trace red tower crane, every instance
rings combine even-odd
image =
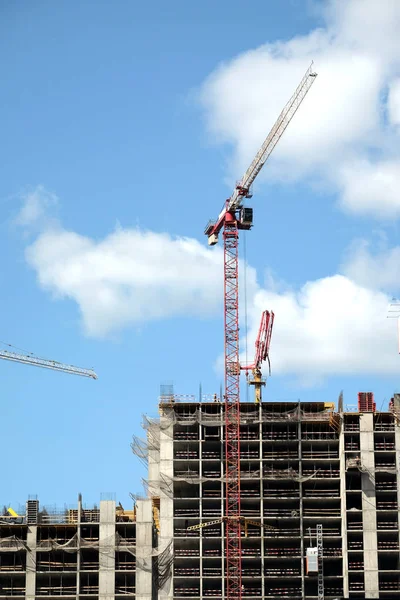
[[[240,379],[239,346],[239,325],[238,248],[239,230],[248,230],[252,227],[253,209],[243,206],[244,199],[252,197],[251,186],[304,99],[315,80],[316,76],[311,64],[294,93],[282,111],[260,149],[231,196],[226,202],[216,221],[208,223],[205,229],[209,245],[215,245],[218,241],[218,235],[222,230],[224,243],[224,295],[225,379],[225,467],[226,489],[225,525],[226,547],[226,572],[227,584],[225,597],[229,600],[241,600],[242,595],[241,564],[240,457]]]

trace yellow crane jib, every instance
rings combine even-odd
[[[248,526],[252,525],[269,530],[274,531],[278,531],[278,528],[265,524],[260,522],[254,521],[245,517],[238,517],[243,527],[246,538],[248,535]],[[197,524],[196,525],[188,526],[186,529],[189,531],[193,531],[197,530],[214,525],[224,523],[227,519],[227,517],[222,517],[222,518],[215,520]]]

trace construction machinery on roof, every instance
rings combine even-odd
[[[240,487],[240,414],[239,410],[240,394],[239,331],[239,296],[238,273],[239,261],[238,252],[239,230],[250,230],[253,224],[253,209],[244,206],[245,199],[252,197],[251,186],[300,106],[315,80],[316,76],[311,64],[304,75],[294,93],[282,111],[267,137],[240,181],[236,186],[231,196],[226,202],[216,221],[210,221],[203,232],[207,235],[209,245],[215,245],[221,232],[223,236],[224,250],[224,327],[225,407],[225,446],[226,504],[225,513],[227,600],[241,600],[242,594]]]
[[[64,364],[57,361],[40,358],[30,354],[28,355],[12,352],[5,350],[0,350],[0,359],[27,364],[33,366],[44,368],[93,379],[97,379],[96,373],[91,369],[82,368],[71,365]]]
[[[241,366],[241,370],[245,371],[248,380],[248,384],[254,386],[255,392],[255,401],[258,405],[262,400],[262,387],[266,385],[266,382],[262,375],[261,366],[262,362],[268,361],[270,373],[270,367],[269,350],[271,341],[272,331],[274,320],[274,313],[266,310],[262,314],[261,320],[258,333],[255,344],[255,356],[253,364],[245,366]],[[249,378],[250,371],[252,374],[252,378]]]

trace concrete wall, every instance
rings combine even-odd
[[[160,525],[159,548],[162,552],[169,544],[173,544],[173,500],[172,496],[173,490],[173,420],[167,415],[161,415],[160,422],[160,515]],[[173,599],[172,576],[159,591],[159,597]],[[170,550],[173,551],[172,545]]]
[[[342,515],[342,520],[341,524],[342,530],[342,546],[343,568],[343,592],[344,598],[348,598],[349,594],[348,563],[348,553],[347,548],[348,544],[347,539],[347,516],[346,509],[347,511],[346,500],[346,468],[345,445],[345,437],[342,429],[339,440],[340,477],[340,503]]]
[[[36,588],[36,555],[37,533],[37,526],[29,525],[27,532],[27,544],[28,550],[26,554],[26,600],[35,600]]]
[[[361,476],[362,494],[363,526],[364,564],[365,594],[365,598],[379,598],[378,562],[377,545],[376,512],[375,478],[374,473],[375,464],[374,453],[373,413],[365,413],[360,415],[360,453],[361,463],[363,471]]]
[[[149,500],[141,500],[137,502],[136,525],[136,600],[150,600],[152,596],[152,551],[153,525],[152,502],[149,498]]]
[[[99,600],[114,600],[115,588],[115,520],[116,506],[115,501],[100,501],[100,508],[99,546]]]
[[[398,522],[400,525],[400,422],[395,419],[395,437],[396,459],[397,485],[397,492],[398,514]],[[398,530],[399,539],[398,537],[400,547],[400,527]]]

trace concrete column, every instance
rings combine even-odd
[[[37,525],[28,525],[27,536],[26,568],[26,591],[25,596],[26,600],[35,600],[36,594],[36,558],[37,536]]]
[[[78,497],[77,520],[77,589],[76,600],[79,600],[80,590],[80,582],[81,560],[81,530],[82,508],[82,496],[80,493]]]
[[[115,501],[102,500],[100,503],[100,516],[99,539],[99,600],[114,600],[115,590],[115,534],[116,508]]]
[[[259,520],[264,523],[264,508],[263,497],[264,493],[263,484],[263,465],[262,458],[263,442],[262,438],[263,416],[263,405],[261,401],[260,404],[256,405],[259,415],[259,454],[260,486],[260,518],[256,520]],[[263,598],[265,595],[265,580],[264,576],[265,566],[266,560],[265,562],[264,539],[264,534],[261,537],[261,593]]]
[[[306,546],[304,540],[305,530],[304,532],[303,517],[303,507],[302,484],[300,481],[299,486],[299,504],[300,526],[300,545],[301,567],[301,589],[302,597],[305,598],[305,583],[306,579],[305,568],[305,563],[304,559],[306,551]],[[302,458],[302,428],[300,402],[296,410],[299,417],[297,426],[298,444],[298,471],[301,479],[303,469]]]
[[[160,538],[159,547],[162,552],[171,543],[171,552],[173,552],[173,449],[173,419],[171,415],[166,414],[161,416],[160,423],[160,523]],[[167,599],[173,599],[173,582],[171,576],[159,591],[159,598]],[[169,484],[172,488],[168,489]]]
[[[343,594],[344,598],[349,598],[348,558],[347,539],[346,488],[346,469],[345,446],[345,439],[343,421],[343,413],[341,415],[342,425],[339,436],[339,448],[340,470],[340,503],[342,519],[341,518],[342,536],[342,562],[343,584]]]
[[[148,458],[148,494],[150,497],[149,501],[143,500],[137,502],[137,515],[136,526],[137,536],[136,549],[137,553],[136,576],[136,594],[138,598],[148,598],[150,593],[152,598],[158,598],[158,589],[156,589],[154,574],[148,572],[147,568],[150,560],[151,569],[156,569],[157,567],[152,558],[147,555],[153,550],[151,537],[149,539],[149,525],[151,535],[153,534],[153,509],[151,501],[151,497],[160,497],[161,493],[160,488],[160,423],[154,422],[147,428]],[[138,539],[142,540],[146,540],[150,539],[151,548],[145,547],[143,551],[139,545]],[[157,536],[156,546],[155,550],[161,549],[159,536]]]
[[[360,415],[360,454],[362,469],[364,470],[361,475],[362,497],[363,523],[364,565],[365,591],[365,598],[379,598],[378,560],[377,545],[376,512],[375,480],[374,473],[375,466],[374,455],[373,413],[365,413]]]
[[[198,464],[199,480],[199,522],[201,523],[203,520],[203,505],[202,498],[203,494],[202,490],[203,483],[202,481],[203,473],[202,448],[201,443],[198,446],[198,452],[199,460]],[[200,572],[199,583],[200,597],[204,596],[203,595],[203,552],[203,540],[202,531],[200,530],[199,548],[200,560],[199,562],[200,566]],[[204,428],[201,423],[201,405],[199,405],[198,412],[200,417],[198,427],[198,434],[199,440],[201,440]]]
[[[151,499],[147,500],[139,500],[136,505],[136,598],[138,600],[151,600],[152,594],[152,547],[153,525],[152,503]]]
[[[397,492],[398,514],[398,523],[400,523],[400,423],[395,417],[394,421],[395,425],[395,439],[396,461],[396,472]],[[398,539],[400,547],[400,528],[398,528],[399,535]]]
[[[224,500],[224,484],[223,479],[225,476],[226,463],[225,456],[225,442],[224,438],[225,434],[225,414],[222,402],[220,403],[220,412],[221,426],[220,430],[221,472],[220,496],[221,506],[221,516],[225,516],[226,504]],[[222,534],[221,545],[221,572],[225,574],[225,536]],[[222,593],[222,598],[226,598],[225,577],[222,577],[221,587]],[[200,443],[199,452],[201,452],[202,448]],[[201,555],[201,560],[203,564],[203,555]],[[221,394],[221,400],[222,398],[222,392]],[[223,527],[222,531],[225,531]]]

